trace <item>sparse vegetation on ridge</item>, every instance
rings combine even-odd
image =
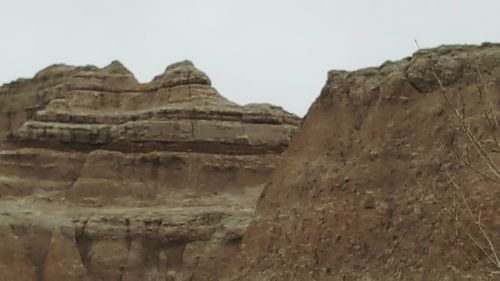
[[[452,127],[466,139],[462,152],[457,151],[456,155],[464,165],[476,173],[478,177],[500,187],[500,170],[494,154],[500,153],[500,144],[498,140],[500,136],[500,128],[497,116],[498,114],[497,107],[489,91],[480,68],[472,59],[468,68],[474,77],[474,81],[477,91],[477,98],[481,112],[472,112],[467,115],[468,110],[467,105],[460,91],[450,93],[434,68],[433,75],[437,82],[444,101],[443,107],[449,118]],[[487,259],[492,268],[490,275],[500,275],[500,255],[498,251],[500,247],[493,242],[490,227],[483,222],[480,208],[471,196],[467,196],[461,185],[451,174],[447,172],[447,177],[455,192],[455,198],[453,204],[453,211],[449,213],[453,218],[458,230],[466,235],[472,244],[476,246]],[[480,158],[479,163],[473,162],[472,158]],[[473,124],[475,120],[477,124]]]

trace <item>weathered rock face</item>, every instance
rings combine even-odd
[[[105,204],[108,200],[130,195],[151,199],[166,190],[196,187],[199,191],[218,191],[263,183],[271,170],[275,159],[285,148],[298,121],[296,117],[270,105],[250,105],[241,107],[223,98],[211,87],[209,78],[188,62],[181,62],[168,67],[164,74],[156,77],[149,84],[139,84],[128,70],[116,61],[104,68],[86,67],[52,66],[39,72],[34,79],[20,81],[5,85],[0,90],[2,120],[5,124],[0,129],[1,137],[5,140],[0,158],[2,162],[1,174],[6,177],[5,181],[18,186],[14,189],[0,187],[0,194],[7,195],[26,194],[50,184],[50,189],[61,191],[72,200],[102,200]]]
[[[500,166],[500,156],[494,140],[500,138],[500,131],[494,121],[498,117],[500,100],[500,45],[485,44],[479,47],[465,46],[448,46],[417,52],[413,57],[354,72],[332,71],[322,92],[311,108],[259,202],[256,216],[244,236],[241,253],[233,266],[233,280],[490,280],[498,277],[491,272],[498,271],[491,245],[500,249],[500,185],[488,160]],[[464,134],[464,128],[456,118],[454,107],[463,119],[490,159],[479,155],[477,147]],[[440,90],[445,91],[455,106],[448,104]]]
[[[255,201],[281,153],[286,148],[299,119],[277,107],[265,104],[240,106],[219,95],[205,74],[186,61],[169,66],[164,73],[146,84],[138,83],[132,74],[119,62],[115,61],[101,69],[93,66],[75,67],[63,65],[51,66],[37,73],[33,79],[17,80],[0,88],[0,280],[35,280],[39,281],[104,280],[217,280],[225,266],[237,251],[241,235],[253,213]]]

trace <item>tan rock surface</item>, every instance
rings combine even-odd
[[[241,236],[252,215],[257,197],[290,139],[299,119],[277,107],[265,104],[240,106],[224,98],[212,87],[210,78],[188,61],[173,64],[149,83],[142,84],[120,63],[116,61],[105,67],[53,65],[37,73],[33,79],[22,79],[0,86],[0,280],[72,281],[199,280],[218,280],[226,266],[237,252]]]
[[[1,202],[0,227],[1,244],[0,249],[0,276],[6,280],[118,280],[219,280],[229,262],[237,252],[242,235],[253,214],[255,201],[261,189],[253,187],[240,194],[223,194],[208,196],[201,198],[193,191],[172,193],[171,198],[163,200],[162,204],[157,206],[117,206],[95,207],[55,201],[47,194],[25,197],[21,200],[14,198],[3,198]]]
[[[0,111],[5,117],[0,125],[0,139],[4,140],[0,154],[0,177],[5,184],[0,185],[0,194],[12,195],[29,193],[36,189],[55,189],[67,194],[71,200],[82,200],[87,197],[78,195],[86,192],[96,199],[110,199],[107,193],[117,197],[135,195],[149,200],[165,189],[174,188],[196,188],[200,191],[211,191],[263,183],[280,153],[285,149],[299,119],[277,107],[265,104],[241,106],[229,101],[218,94],[205,74],[195,68],[191,62],[185,61],[168,66],[165,73],[154,78],[150,83],[140,84],[122,64],[116,61],[101,69],[92,66],[78,67],[55,65],[41,71],[32,79],[13,82],[0,88]],[[233,181],[230,188],[224,178],[230,177]],[[131,186],[137,186],[145,191],[136,190]],[[8,188],[13,184],[22,188]]]

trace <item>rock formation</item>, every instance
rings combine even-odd
[[[0,88],[0,280],[73,281],[191,280],[217,280],[225,266],[237,251],[241,236],[253,213],[255,201],[281,153],[286,148],[299,119],[277,107],[265,104],[238,105],[222,97],[211,85],[211,80],[188,61],[173,64],[149,83],[142,84],[120,63],[115,61],[106,67],[54,65],[39,72],[31,79],[19,79]]]
[[[187,61],[172,65],[149,83],[141,84],[117,61],[104,68],[55,65],[39,72],[33,79],[15,81],[0,88],[0,280],[74,281],[197,280],[390,280],[496,280],[500,266],[500,202],[500,127],[497,122],[500,99],[500,44],[484,44],[480,46],[446,46],[416,52],[412,57],[355,72],[330,71],[325,87],[286,148],[299,119],[270,104],[239,106],[221,97],[211,85],[209,78]]]
[[[244,235],[241,254],[232,267],[233,280],[442,280],[497,280],[500,264],[496,264],[493,248],[500,254],[500,184],[491,162],[500,166],[500,156],[496,140],[500,138],[500,131],[496,123],[500,101],[500,45],[484,44],[480,46],[443,46],[435,49],[419,51],[409,58],[353,72],[331,71],[321,94],[313,104],[285,154],[283,164],[277,168],[259,201],[255,218]]]

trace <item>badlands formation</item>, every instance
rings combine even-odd
[[[498,119],[500,100],[500,45],[488,43],[478,46],[445,46],[417,51],[412,57],[353,72],[329,71],[326,85],[303,120],[269,104],[239,106],[223,98],[210,85],[210,79],[188,62],[174,64],[148,84],[141,84],[117,61],[102,69],[91,66],[73,67],[58,64],[41,71],[32,79],[16,81],[0,87],[0,280],[73,281],[200,280],[207,281],[292,281],[500,280],[500,127]]]
[[[218,94],[205,74],[186,61],[170,65],[165,72],[146,84],[138,83],[134,77],[121,63],[115,61],[106,67],[54,65],[39,72],[31,79],[20,79],[0,87],[0,280],[66,281],[200,280],[218,280],[222,271],[237,252],[241,237],[252,216],[256,200],[288,143],[299,121],[297,117],[275,106],[264,104],[237,105]]]

